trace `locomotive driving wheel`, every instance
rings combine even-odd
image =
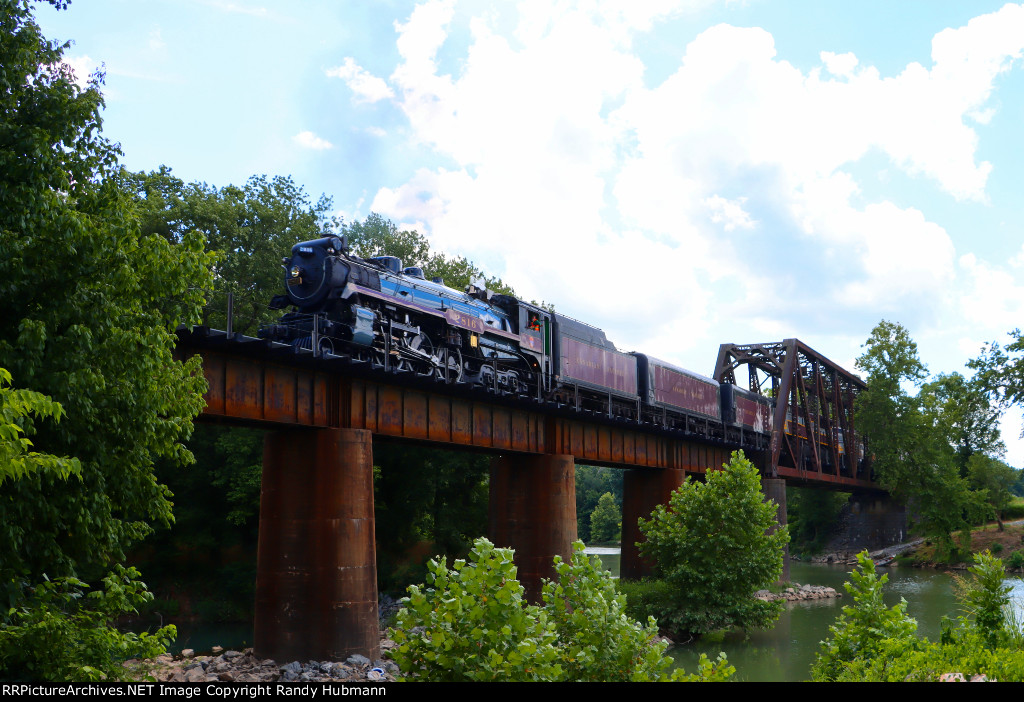
[[[463,364],[461,352],[457,347],[446,347],[439,350],[435,358],[438,363],[436,370],[437,379],[444,381],[459,382],[463,380]]]
[[[396,366],[399,370],[411,371],[419,375],[429,376],[434,374],[436,363],[433,346],[429,338],[421,333],[414,336],[404,337],[398,348],[398,358]]]

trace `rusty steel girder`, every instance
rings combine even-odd
[[[787,339],[781,342],[744,345],[724,344],[720,347],[714,379],[737,385],[737,369],[746,365],[748,373],[747,385],[750,390],[776,398],[767,468],[770,477],[785,477],[801,481],[856,486],[871,485],[871,476],[865,449],[865,438],[856,431],[854,417],[854,401],[858,393],[866,389],[866,384],[858,377],[839,366],[797,339]]]

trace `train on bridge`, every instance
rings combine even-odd
[[[508,295],[495,294],[481,285],[470,285],[464,292],[448,287],[439,277],[428,281],[419,267],[404,267],[400,259],[391,255],[363,259],[351,253],[345,238],[332,236],[297,244],[283,261],[285,293],[274,297],[271,308],[288,311],[276,323],[260,328],[260,337],[325,354],[346,355],[396,373],[413,374],[443,383],[467,384],[485,388],[497,394],[524,396],[627,422],[638,423],[754,449],[767,449],[772,431],[774,400],[761,394],[703,376],[640,352],[625,352],[617,348],[601,329]]]

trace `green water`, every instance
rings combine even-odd
[[[790,580],[796,583],[829,586],[844,594],[843,598],[792,603],[787,603],[780,618],[770,631],[731,632],[720,640],[703,639],[694,644],[673,647],[668,653],[688,671],[694,670],[700,654],[705,653],[712,659],[723,651],[737,670],[735,678],[742,681],[801,681],[809,679],[811,665],[819,647],[819,642],[828,636],[828,628],[840,614],[842,606],[853,602],[843,587],[853,566],[835,566],[797,562],[790,562]],[[878,568],[879,574],[888,574],[889,580],[885,587],[884,599],[889,606],[898,603],[901,597],[907,600],[909,614],[918,621],[918,633],[934,640],[939,638],[941,616],[958,614],[950,575],[932,569],[898,568]],[[619,555],[601,553],[602,564],[614,574],[618,575]],[[1015,587],[1014,595],[1024,598],[1024,584],[1016,578],[1007,582]]]
[[[792,562],[790,568],[790,580],[803,584],[831,586],[844,594],[843,598],[789,603],[777,623],[770,631],[751,631],[748,638],[741,632],[729,633],[720,643],[702,640],[692,645],[675,647],[669,651],[674,659],[688,670],[693,670],[700,653],[706,653],[713,658],[722,650],[737,669],[736,679],[743,681],[800,681],[809,679],[811,666],[821,640],[828,636],[828,628],[840,614],[842,606],[853,601],[842,587],[852,566],[833,566]],[[887,604],[894,605],[903,597],[908,602],[908,613],[918,621],[918,633],[934,640],[939,637],[941,616],[956,613],[956,603],[952,590],[952,578],[945,573],[915,568],[880,568],[879,572],[889,575],[884,597]]]

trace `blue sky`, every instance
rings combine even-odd
[[[982,1],[654,0],[629,4],[610,1],[245,2],[238,0],[76,0],[65,13],[40,4],[36,13],[47,37],[75,40],[67,55],[81,75],[105,66],[105,134],[123,145],[125,165],[139,171],[167,165],[180,177],[220,185],[243,182],[252,174],[291,175],[314,199],[324,192],[348,220],[376,212],[428,234],[436,248],[470,258],[529,297],[601,327],[621,348],[642,350],[708,375],[721,342],[747,343],[797,337],[849,369],[874,325],[883,317],[906,325],[933,373],[960,371],[985,341],[1002,340],[1024,317],[1024,231],[1020,187],[1024,179],[1024,5]],[[1019,411],[1004,426],[1011,464],[1024,466]]]

